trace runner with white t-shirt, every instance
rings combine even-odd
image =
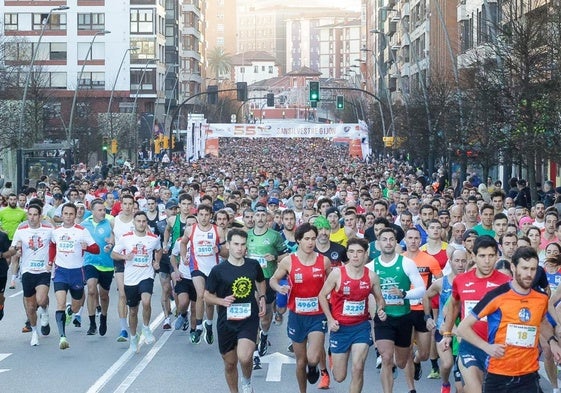
[[[51,268],[48,264],[49,258],[49,249],[51,242],[53,228],[50,224],[41,222],[42,212],[41,206],[32,203],[28,208],[27,222],[20,225],[16,231],[13,238],[10,253],[17,254],[20,258],[20,266],[22,277],[22,286],[24,294],[24,302],[26,313],[30,323],[32,331],[31,346],[36,346],[40,343],[37,329],[38,310],[41,327],[41,333],[47,336],[50,332],[49,318],[47,309],[49,302],[48,294],[51,276]]]
[[[131,334],[130,345],[131,351],[138,352],[139,335],[137,335],[138,315],[139,305],[142,301],[143,313],[143,323],[142,334],[147,344],[153,344],[155,339],[149,327],[151,316],[151,300],[153,289],[155,270],[159,269],[160,260],[162,255],[161,245],[159,237],[147,230],[148,226],[147,214],[141,210],[133,214],[134,230],[125,234],[118,239],[111,255],[114,260],[125,262],[124,279],[124,290],[129,310],[129,326]]]
[[[53,255],[49,259],[49,264],[55,264],[55,271],[53,279],[54,287],[57,303],[57,310],[55,316],[60,336],[59,348],[63,350],[70,347],[65,335],[65,324],[70,322],[72,314],[80,309],[84,292],[84,284],[85,278],[83,268],[83,256],[84,250],[93,254],[97,254],[101,251],[89,232],[82,226],[75,224],[75,220],[77,208],[73,203],[66,203],[62,209],[62,216],[63,224],[53,231],[52,241],[55,245]],[[71,305],[65,308],[67,297],[69,291],[72,299]]]

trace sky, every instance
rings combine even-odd
[[[355,11],[360,11],[361,0],[339,0],[335,2],[330,0],[307,0],[303,3],[302,0],[267,0],[268,4],[289,5],[294,5],[301,6],[305,4],[307,6],[315,6],[321,8],[322,6],[330,8],[337,7],[348,9]]]

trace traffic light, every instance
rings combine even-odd
[[[207,89],[207,100],[208,104],[213,105],[217,104],[218,100],[218,86],[216,85],[209,85]]]
[[[112,154],[116,154],[118,151],[118,143],[116,139],[112,139],[111,142],[111,152]]]
[[[311,101],[310,104],[311,108],[317,108],[317,106],[318,102],[316,101]]]
[[[267,101],[267,106],[270,107],[274,107],[275,103],[274,104],[275,98],[274,93],[267,93],[267,97],[266,95]]]
[[[154,139],[154,153],[156,154],[160,154],[162,148],[163,142],[163,137],[160,133],[158,137]]]
[[[336,108],[340,110],[344,109],[344,96],[342,95],[337,95],[336,100]]]
[[[104,136],[103,138],[102,145],[102,149],[105,153],[108,149],[109,141],[109,138]]]
[[[168,149],[169,147],[169,136],[164,136],[163,139],[163,147],[164,149]]]
[[[321,100],[320,99],[320,86],[319,81],[310,81],[309,84],[309,100],[312,102]]]
[[[247,84],[247,82],[238,82],[236,83],[237,95],[237,100],[240,101],[247,101],[248,97]]]
[[[175,136],[172,136],[171,139],[171,147],[173,151],[175,148],[175,138],[176,140]]]

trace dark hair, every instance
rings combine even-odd
[[[187,201],[193,202],[193,199],[191,195],[187,193],[184,193],[180,194],[178,199],[178,203],[180,203],[184,200],[189,200]]]
[[[473,252],[474,255],[477,255],[479,249],[482,248],[487,248],[491,247],[494,249],[495,253],[498,253],[498,245],[495,239],[488,235],[481,235],[476,238],[474,243]]]
[[[354,238],[349,239],[347,245],[347,249],[352,245],[356,244],[358,245],[366,251],[368,250],[369,245],[368,240],[367,240],[363,238],[358,238],[352,237]]]
[[[39,204],[33,203],[28,206],[28,210],[33,208],[37,210],[40,215],[42,212],[42,208]]]
[[[247,232],[244,231],[238,228],[233,228],[231,229],[230,229],[227,235],[227,242],[229,242],[232,240],[233,236],[239,236],[247,240],[248,236]]]
[[[388,220],[384,217],[376,217],[373,222],[373,226],[377,224],[385,224],[383,225],[387,228],[390,227],[390,224]]]
[[[508,221],[508,219],[507,215],[501,212],[494,215],[493,221],[495,221],[505,219]]]
[[[66,202],[62,207],[61,212],[65,210],[64,209],[68,207],[69,208],[73,209],[75,213],[77,212],[77,208],[75,204],[70,202]]]
[[[378,235],[378,237],[380,237],[385,233],[392,233],[396,238],[396,234],[394,230],[390,227],[385,227],[387,228],[382,229]]]
[[[546,251],[547,249],[550,245],[554,245],[558,250],[561,256],[561,245],[559,243],[555,242],[552,242],[548,244],[547,245],[545,248]]]
[[[519,263],[521,259],[527,260],[531,259],[535,259],[537,263],[539,259],[536,251],[533,247],[522,246],[517,249],[512,257],[512,264],[516,267]]]
[[[310,232],[308,231],[313,231],[317,237],[318,231],[318,229],[314,226],[308,223],[303,223],[296,229],[295,234],[295,241],[297,242],[303,239],[305,233]]]
[[[511,264],[508,260],[502,259],[495,264],[495,269],[506,269],[510,271],[511,269]]]
[[[212,215],[213,213],[213,211],[212,206],[205,204],[200,204],[197,211],[199,212],[203,211],[207,211],[208,213]]]
[[[137,217],[138,216],[144,216],[147,220],[148,218],[146,212],[145,212],[141,210],[136,212],[135,212],[133,216],[133,219]]]

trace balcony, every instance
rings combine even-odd
[[[466,4],[459,4],[457,7],[457,20],[458,22],[469,19],[468,18],[468,15],[467,8]]]

